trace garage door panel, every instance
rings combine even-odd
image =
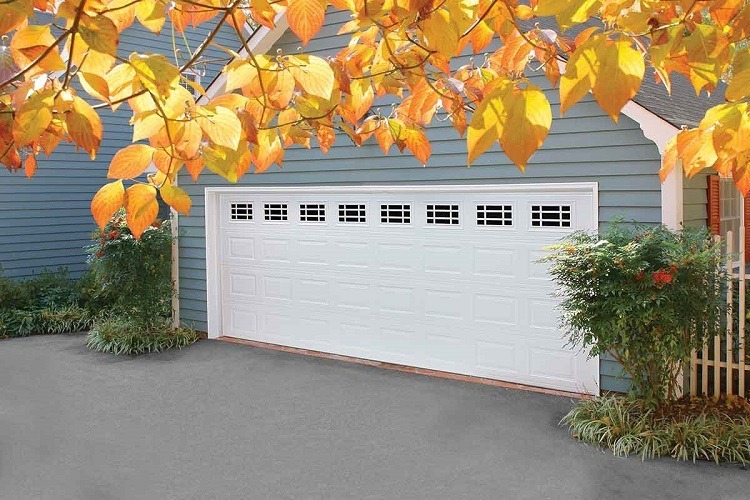
[[[557,299],[551,295],[554,290],[546,265],[535,262],[548,253],[544,248],[574,230],[597,227],[592,187],[549,193],[545,187],[510,188],[494,186],[483,191],[459,187],[435,194],[421,187],[407,193],[392,193],[377,189],[342,188],[340,192],[308,193],[301,189],[284,190],[242,189],[220,195],[218,267],[220,271],[221,329],[225,335],[376,360],[573,391],[597,392],[598,362],[566,348],[558,324]],[[273,209],[272,216],[284,220],[266,220],[266,204]],[[339,205],[344,205],[342,215],[347,221],[339,221]]]

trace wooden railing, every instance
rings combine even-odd
[[[734,240],[734,236],[731,231],[727,233],[725,241],[727,278],[726,289],[726,300],[727,306],[724,331],[698,350],[692,352],[689,379],[689,394],[714,396],[722,394],[730,394],[750,397],[750,365],[747,361],[745,324],[747,313],[745,303],[747,281],[744,250],[745,228],[740,226],[739,237],[739,255],[732,252]],[[716,319],[721,323],[721,317]],[[715,240],[720,241],[717,235]]]

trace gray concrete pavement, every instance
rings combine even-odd
[[[155,499],[336,498],[486,498],[533,499],[750,498],[750,473],[740,467],[617,458],[571,439],[556,423],[572,404],[567,399],[413,375],[205,340],[184,350],[134,358],[103,355],[86,350],[82,335],[37,337],[0,341],[0,500],[51,499],[58,500]]]

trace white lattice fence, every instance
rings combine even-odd
[[[746,312],[745,300],[747,283],[744,251],[745,229],[743,224],[739,231],[739,254],[730,252],[734,245],[734,234],[728,230],[725,240],[727,276],[726,291],[727,308],[723,333],[718,335],[701,349],[692,353],[690,366],[689,389],[690,396],[702,394],[713,396],[723,394],[732,394],[746,397],[750,396],[750,365],[747,358],[749,353],[746,344]],[[717,235],[715,240],[720,241]],[[721,318],[716,319],[721,322]]]

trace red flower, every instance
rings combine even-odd
[[[111,239],[112,240],[117,238],[118,237],[118,233],[116,230],[112,230],[108,235],[109,239]]]
[[[643,271],[639,271],[635,278],[636,278],[637,282],[638,281],[642,280],[644,276],[644,272]]]
[[[652,278],[655,284],[660,285],[668,284],[672,282],[673,278],[672,273],[668,270],[664,269],[660,269],[652,274]]]

